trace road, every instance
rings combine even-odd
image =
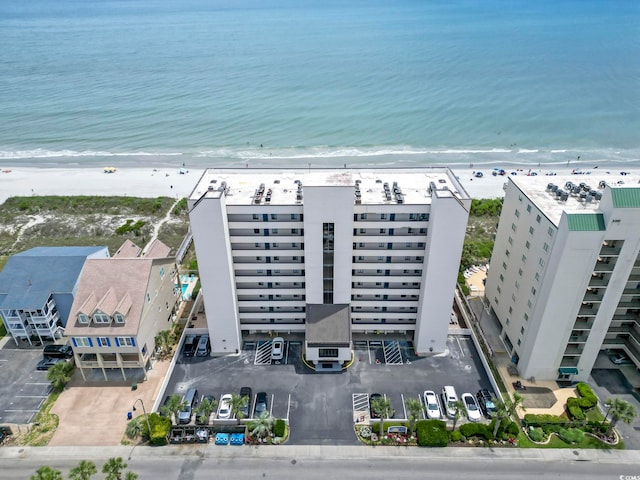
[[[395,478],[443,479],[471,478],[475,480],[518,479],[539,480],[541,475],[553,478],[584,480],[618,479],[631,480],[640,479],[640,453],[627,451],[521,450],[517,449],[494,450],[474,448],[425,449],[394,447],[287,447],[239,447],[191,446],[158,448],[128,447],[96,448],[0,448],[0,466],[3,480],[22,479],[29,478],[39,466],[48,465],[61,470],[64,475],[83,458],[93,460],[100,468],[109,456],[122,456],[131,470],[139,474],[139,480],[154,479],[203,480],[212,478],[255,479],[297,479],[314,480],[364,478],[373,480]]]

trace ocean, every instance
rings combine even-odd
[[[321,0],[2,0],[0,6],[0,164],[30,166],[155,165],[222,166],[449,165],[640,165],[640,2],[633,0]]]

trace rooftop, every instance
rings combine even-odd
[[[349,305],[345,304],[307,304],[306,326],[306,341],[309,346],[349,346],[351,341],[351,329],[349,309]]]
[[[438,196],[450,196],[454,194],[463,200],[470,197],[449,169],[438,168],[384,169],[302,169],[296,170],[264,169],[209,169],[205,171],[190,195],[190,200],[196,201],[203,197],[210,198],[219,198],[223,190],[227,192],[226,203],[233,205],[293,205],[303,203],[305,186],[346,186],[354,188],[354,202],[365,204],[395,204],[399,203],[416,204],[431,203],[433,185]]]
[[[509,177],[509,181],[513,182],[549,219],[552,223],[558,226],[563,211],[569,214],[594,214],[600,212],[600,199],[605,188],[611,188],[615,208],[640,206],[640,175],[614,173],[603,171],[591,171],[590,173],[546,176],[517,176]]]

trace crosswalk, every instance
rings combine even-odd
[[[272,341],[259,341],[255,352],[254,365],[271,365],[271,359]]]
[[[353,393],[352,396],[353,411],[353,415],[354,423],[368,423],[370,420],[370,412],[369,395],[366,393]]]
[[[393,340],[391,341],[383,341],[383,349],[385,361],[386,365],[400,365],[404,364],[401,350],[400,345],[398,341]]]

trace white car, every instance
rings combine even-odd
[[[423,392],[423,397],[426,410],[427,417],[430,419],[441,419],[441,411],[438,399],[434,391],[427,390]]]
[[[273,339],[272,343],[271,360],[282,360],[284,355],[284,339],[281,337],[277,337]]]
[[[464,393],[461,399],[465,406],[467,417],[470,421],[475,422],[480,421],[482,417],[481,412],[477,403],[475,399],[472,394],[468,393]]]
[[[224,394],[220,399],[218,414],[218,419],[226,419],[230,418],[231,412],[230,403],[232,398],[232,394]]]

